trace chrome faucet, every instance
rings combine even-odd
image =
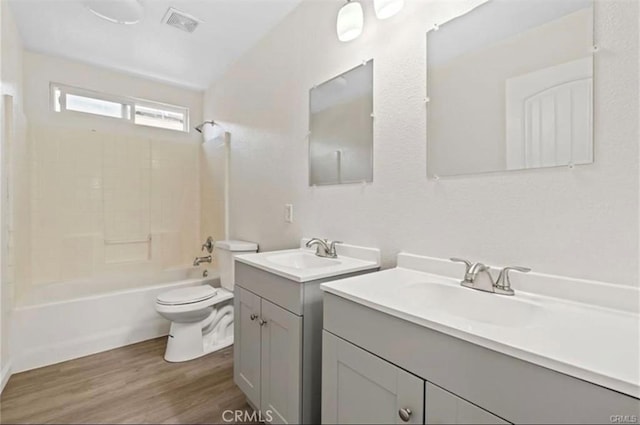
[[[456,258],[451,258],[450,261],[464,263],[466,267],[464,278],[461,282],[462,286],[478,290],[504,295],[514,295],[514,291],[511,287],[509,276],[509,271],[513,270],[524,273],[531,272],[530,268],[515,266],[506,267],[501,270],[497,280],[494,280],[489,267],[480,262],[472,263],[467,260]]]
[[[202,263],[211,263],[212,261],[212,256],[210,255],[202,257],[197,257],[194,259],[193,266],[198,266]]]
[[[306,247],[310,248],[315,245],[316,247],[316,251],[315,255],[320,257],[327,258],[337,258],[336,248],[336,244],[343,242],[339,241],[329,241],[325,239],[313,238],[306,243]]]

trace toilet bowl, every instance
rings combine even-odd
[[[233,344],[233,327],[234,313],[233,309],[234,263],[234,257],[239,254],[257,252],[257,244],[243,241],[220,241],[215,244],[217,261],[220,269],[220,279],[222,288],[215,288],[207,284],[173,290],[160,294],[156,300],[156,311],[171,322],[171,326],[167,342],[167,346],[164,358],[169,362],[181,362],[191,360],[219,350]]]

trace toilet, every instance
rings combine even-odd
[[[234,256],[238,255],[257,252],[258,246],[251,242],[227,240],[215,242],[215,253],[220,273],[221,288],[215,288],[207,284],[177,289],[161,293],[156,300],[156,311],[171,322],[171,326],[164,358],[169,362],[182,362],[194,359],[229,346],[233,344],[233,319]]]

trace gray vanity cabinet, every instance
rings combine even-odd
[[[483,409],[372,354],[326,331],[323,331],[323,375],[322,422],[328,424],[503,424],[507,422]]]
[[[323,331],[323,371],[322,424],[424,424],[424,387],[425,381],[325,331]]]
[[[640,414],[640,403],[638,399],[510,356],[396,317],[325,291],[323,304],[324,312],[323,323],[325,339],[323,371],[323,404],[322,419],[324,423],[342,422],[343,408],[355,421],[366,422],[367,409],[373,409],[380,421],[397,420],[399,404],[393,408],[370,395],[384,387],[391,397],[394,392],[393,386],[380,386],[382,370],[399,370],[397,377],[409,375],[425,382],[423,409],[426,423],[608,423],[620,417],[637,418]],[[360,392],[367,394],[371,401],[359,405],[341,400],[360,400],[353,393]],[[349,403],[361,411],[351,412]],[[357,352],[348,356],[342,352]],[[351,376],[347,381],[343,376]]]
[[[240,287],[236,287],[236,316],[235,320],[236,334],[234,354],[234,379],[236,383],[245,394],[252,405],[260,410],[263,418],[273,423],[300,423],[301,414],[302,372],[301,367],[302,355],[302,318]]]
[[[479,407],[472,404],[437,386],[426,382],[425,399],[426,424],[507,424],[509,423]]]
[[[261,412],[261,418],[270,423],[317,424],[321,418],[322,342],[322,294],[320,284],[340,277],[327,278],[304,282],[298,282],[237,261],[235,265],[234,330],[234,381],[246,396],[250,404]],[[341,276],[348,277],[376,270],[372,269]]]

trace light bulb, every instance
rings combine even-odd
[[[356,1],[348,1],[339,11],[337,19],[337,34],[340,41],[347,42],[355,39],[362,33],[364,22],[363,10],[361,4]]]
[[[377,18],[381,20],[389,18],[393,16],[399,12],[404,6],[404,0],[374,0],[374,7]]]

